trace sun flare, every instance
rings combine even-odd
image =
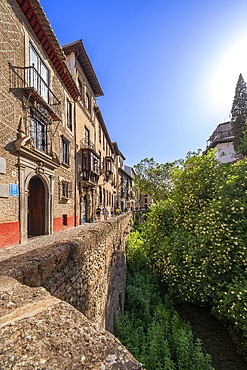
[[[243,37],[230,47],[223,57],[221,57],[219,62],[214,71],[212,78],[212,82],[210,88],[210,97],[214,106],[223,111],[226,115],[230,113],[234,96],[236,84],[240,73],[241,72],[246,83],[247,81],[247,34]]]

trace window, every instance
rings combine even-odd
[[[88,146],[89,146],[90,142],[90,134],[89,130],[85,127],[84,135],[85,141],[85,145]]]
[[[82,84],[82,83],[79,79],[78,82],[78,86],[80,94],[81,98],[82,96],[83,91]]]
[[[47,153],[47,124],[41,119],[36,117],[32,111],[31,114],[31,135],[33,139],[34,145],[35,148],[46,153]]]
[[[42,60],[39,56],[32,44],[30,44],[29,49],[29,63],[32,68],[30,68],[29,78],[30,86],[34,87],[42,98],[48,103],[49,103],[49,71],[48,69]]]
[[[70,143],[64,138],[62,138],[62,163],[68,165],[69,165],[69,149]]]
[[[94,146],[96,143],[96,130],[94,126]]]
[[[107,171],[112,173],[113,171],[113,162],[112,157],[108,156],[106,156],[104,162],[105,162],[105,166],[104,166],[106,173]]]
[[[62,197],[65,198],[69,198],[69,183],[66,181],[62,181]]]
[[[119,157],[119,167],[122,168],[123,166],[123,161],[121,157]]]
[[[72,104],[67,98],[67,126],[72,132]]]
[[[92,172],[98,175],[99,175],[99,165],[100,161],[97,155],[95,155],[91,150],[87,150],[82,152],[82,169],[83,171]]]
[[[99,124],[99,141],[101,144],[101,128]]]
[[[67,199],[71,198],[72,188],[72,183],[65,180],[62,180],[60,184],[61,186],[60,185],[61,197],[63,199]]]
[[[99,161],[99,168],[101,171],[102,167],[102,164],[101,151],[99,151],[99,158],[100,156]]]
[[[87,152],[83,152],[82,155],[82,169],[84,170],[88,170],[88,161]]]
[[[88,93],[86,93],[85,102],[86,109],[90,110],[90,97]]]
[[[92,153],[91,154],[91,170],[96,173],[98,174],[99,172],[99,160],[97,156]]]
[[[67,214],[63,214],[62,217],[63,222],[63,226],[67,226],[68,224],[68,219]]]

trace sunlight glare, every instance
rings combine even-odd
[[[216,109],[222,112],[222,115],[225,115],[225,120],[229,119],[229,117],[235,92],[235,89],[240,72],[247,83],[247,35],[244,36],[233,45],[231,47],[221,59],[219,63],[214,70],[210,87],[210,98],[215,109]],[[222,120],[224,119],[222,116]]]

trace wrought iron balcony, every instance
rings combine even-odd
[[[98,173],[97,175],[97,173],[90,170],[82,170],[81,177],[82,177],[82,181],[86,182],[89,186],[89,183],[92,187],[92,185],[96,185],[98,183],[99,175]]]
[[[48,113],[52,120],[56,121],[61,120],[60,115],[61,117],[60,106],[61,103],[35,68],[34,66],[22,67],[16,66],[12,66],[9,62],[10,74],[10,86],[11,92],[18,95],[20,91],[24,91],[32,104],[37,103],[41,104]]]
[[[80,141],[81,145],[81,149],[83,150],[85,149],[89,149],[95,152],[96,152],[96,148],[94,143],[87,139],[84,139]]]
[[[97,184],[99,178],[100,172],[100,159],[99,155],[96,154],[94,145],[90,145],[90,142],[87,141],[87,144],[83,145],[82,146],[82,169],[81,176],[84,182],[87,182],[87,185],[92,186]],[[83,141],[82,139],[81,143],[81,145]]]
[[[104,167],[105,173],[112,174],[113,174],[113,170],[114,162],[113,158],[110,156],[105,156],[104,161]]]

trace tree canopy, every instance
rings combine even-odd
[[[153,198],[155,202],[166,199],[172,187],[172,179],[171,174],[175,168],[179,166],[179,161],[168,163],[160,164],[153,159],[155,158],[145,158],[139,163],[134,166],[136,176],[135,177],[135,184],[142,194],[147,194]]]
[[[247,89],[246,84],[243,78],[242,74],[240,74],[237,83],[235,90],[235,94],[232,106],[231,113],[232,125],[232,129],[234,136],[234,140],[233,142],[236,153],[238,154],[247,155],[247,142],[246,133],[247,127],[246,123],[247,119]]]

